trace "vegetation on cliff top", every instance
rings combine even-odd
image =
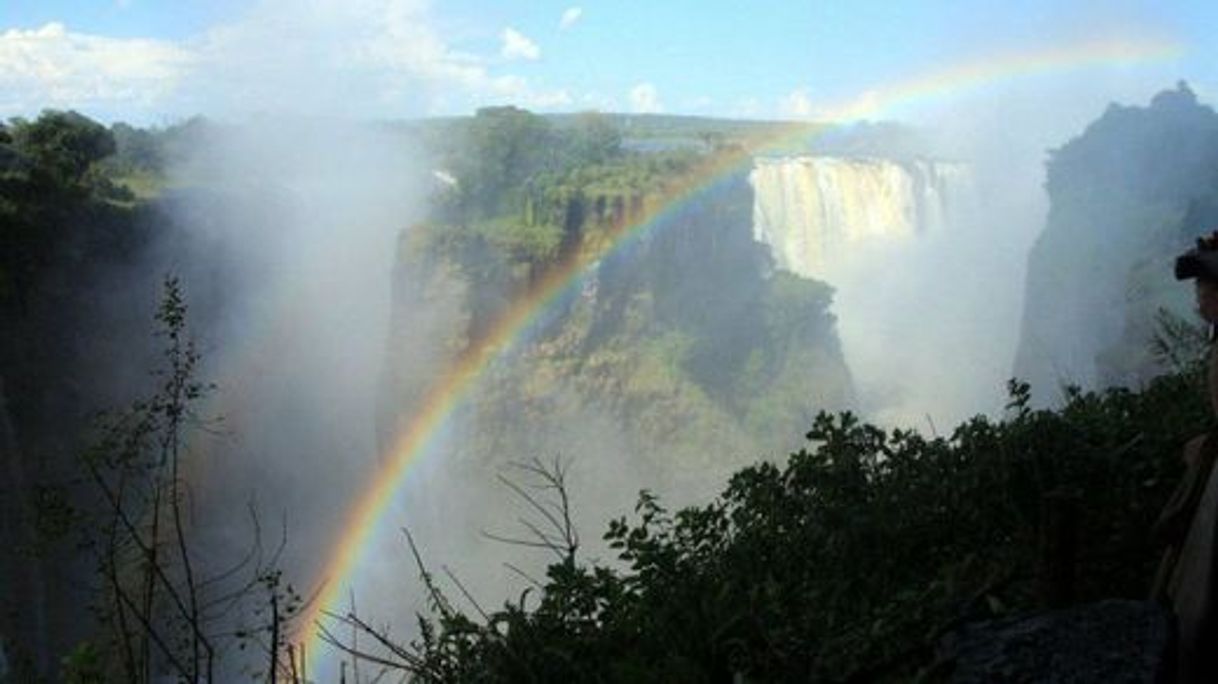
[[[501,458],[500,454],[548,452],[554,447],[546,438],[589,415],[621,422],[628,453],[665,453],[648,459],[661,469],[716,480],[748,454],[785,452],[818,408],[848,406],[852,397],[830,310],[832,291],[826,284],[774,272],[767,250],[752,239],[752,191],[743,170],[720,180],[714,189],[665,208],[662,225],[615,249],[622,228],[653,216],[666,195],[716,159],[716,149],[683,147],[649,152],[630,151],[611,117],[588,114],[558,124],[516,108],[492,108],[465,122],[438,155],[450,179],[438,194],[430,220],[407,236],[399,261],[406,284],[398,285],[399,299],[417,312],[421,304],[410,294],[434,289],[434,280],[457,272],[464,283],[464,330],[440,332],[460,340],[477,339],[519,293],[574,255],[590,260],[581,293],[557,303],[518,362],[502,367],[477,395],[478,419],[472,461]],[[397,398],[411,396],[405,388],[391,399],[405,415],[411,410]]]

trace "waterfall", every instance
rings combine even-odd
[[[1000,247],[1005,237],[992,229],[996,220],[981,206],[968,164],[927,159],[905,160],[812,156],[756,158],[750,178],[753,188],[753,237],[769,248],[776,269],[827,282],[834,288],[833,306],[843,351],[858,393],[861,414],[881,424],[934,431],[936,426],[950,426],[973,414],[1001,409],[1019,294],[1018,261]]]
[[[758,158],[749,177],[754,189],[753,233],[756,240],[770,247],[777,267],[801,276],[832,281],[837,268],[861,247],[875,242],[890,243],[906,240],[924,233],[942,230],[950,219],[952,194],[968,177],[962,164],[924,160],[903,163],[888,160],[801,156],[776,158]]]

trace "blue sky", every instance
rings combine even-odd
[[[1030,54],[1102,39],[1176,46],[1170,55],[1119,64],[1096,63],[1021,76],[1026,93],[1084,91],[1099,99],[1143,98],[1183,77],[1205,98],[1218,86],[1218,2],[1071,2],[1039,0],[1012,2],[886,0],[749,2],[742,0],[538,0],[429,2],[422,0],[4,0],[0,5],[0,116],[29,115],[46,106],[76,108],[98,118],[161,124],[193,113],[226,116],[283,111],[308,114],[389,117],[468,113],[480,105],[513,103],[540,111],[654,111],[763,118],[802,118],[881,87],[1002,54]],[[967,90],[941,95],[942,104],[981,95]]]

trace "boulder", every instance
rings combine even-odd
[[[940,643],[940,663],[951,671],[950,681],[960,684],[1102,682],[1106,684],[1164,682],[1173,653],[1171,617],[1163,607],[1154,602],[1113,599],[1024,617],[988,621],[967,624],[948,634]]]

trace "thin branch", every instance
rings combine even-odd
[[[184,677],[187,670],[175,656],[165,643],[156,629],[150,622],[148,616],[141,614],[134,602],[121,587],[116,590],[119,597],[128,607],[141,626],[145,633],[158,647],[173,667]]]
[[[467,600],[483,618],[489,625],[491,618],[457,577],[447,566],[441,566],[445,573]]]
[[[422,559],[414,540],[408,529],[403,528],[409,547],[414,558],[422,580],[437,610],[444,616],[451,616],[456,613],[446,599],[436,586]]]
[[[503,565],[531,584],[536,588],[540,590],[544,590],[544,586],[541,582],[534,578],[518,567],[510,563],[505,562]]]
[[[397,669],[422,668],[423,662],[404,648],[390,639],[387,634],[372,627],[352,613],[342,616],[327,612],[328,616],[341,622],[353,625],[372,638],[393,656],[402,659],[398,663],[384,656],[380,656],[363,650],[357,650],[341,641],[324,625],[319,625],[319,636],[326,642],[340,649],[347,654],[367,660],[376,664],[392,667]]]
[[[534,496],[526,491],[519,485],[503,475],[496,475],[500,482],[509,488],[518,495],[532,507],[541,514],[557,529],[562,530],[562,525],[558,519],[543,506],[539,504]]]
[[[487,538],[496,541],[509,544],[550,550],[554,550],[556,546],[547,542],[538,542],[529,540],[506,537],[483,531],[482,534]]]

